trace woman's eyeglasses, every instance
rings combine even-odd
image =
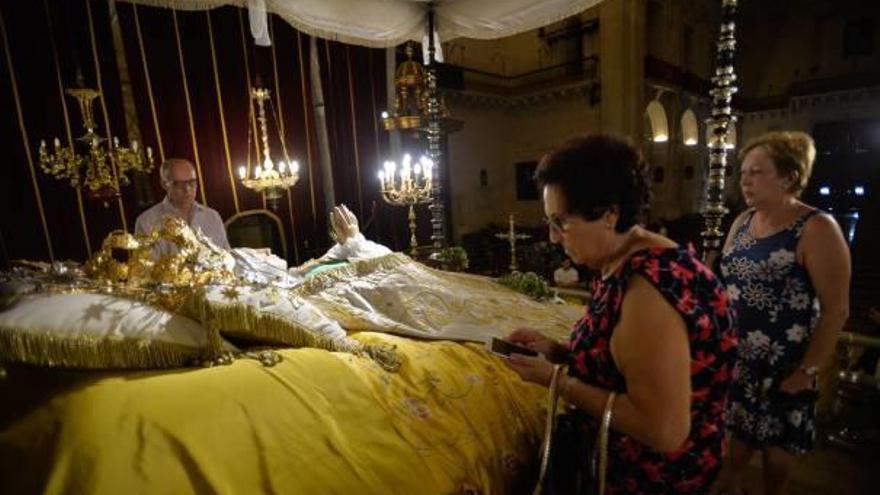
[[[566,229],[568,214],[561,214],[559,215],[553,215],[545,218],[544,220],[548,227],[552,230],[554,230],[558,233],[564,233]]]

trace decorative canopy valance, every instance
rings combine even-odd
[[[123,0],[132,3],[186,10],[204,10],[230,4],[249,8],[253,34],[258,40],[265,39],[259,19],[263,12],[275,13],[304,33],[341,42],[372,47],[386,47],[395,46],[408,40],[422,40],[426,32],[426,14],[429,8],[434,9],[437,31],[442,40],[463,37],[479,39],[493,39],[512,35],[540,27],[578,13],[598,4],[602,0],[437,0],[432,2],[424,0]]]

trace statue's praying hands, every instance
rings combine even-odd
[[[330,215],[330,220],[332,228],[332,236],[337,243],[341,245],[345,243],[348,239],[353,237],[360,232],[357,217],[343,204],[332,208]]]

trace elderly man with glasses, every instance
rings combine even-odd
[[[230,249],[223,221],[217,211],[195,201],[198,182],[195,168],[192,163],[185,159],[171,158],[162,163],[160,170],[162,185],[166,192],[166,196],[162,201],[140,214],[136,220],[135,229],[135,234],[147,234],[160,226],[163,219],[168,216],[176,216],[186,221],[191,228],[199,230],[217,246],[224,249]]]

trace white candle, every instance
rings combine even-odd
[[[299,173],[300,167],[298,161],[294,160],[293,160],[290,165],[290,169],[293,174],[297,174]]]
[[[60,147],[60,142],[59,138],[55,138],[54,141],[54,147],[56,148]]]
[[[285,172],[286,167],[286,163],[282,161],[279,161],[278,164],[278,169],[279,173],[283,175]]]
[[[239,169],[239,175],[240,179],[244,180],[246,177],[246,173],[247,171],[245,166],[240,166]]]

